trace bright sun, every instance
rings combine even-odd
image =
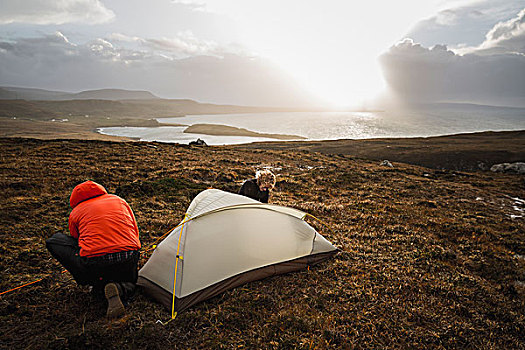
[[[238,24],[237,37],[241,44],[261,56],[269,59],[289,73],[308,90],[317,95],[322,99],[339,107],[352,106],[361,106],[384,89],[384,84],[377,60],[379,55],[386,51],[392,45],[402,39],[404,34],[418,21],[449,5],[451,1],[469,2],[474,0],[436,0],[422,1],[412,0],[386,1],[382,0],[354,1],[328,0],[324,1],[294,0],[281,1],[275,0],[268,0],[264,2],[225,0],[204,0],[210,10],[229,17]]]

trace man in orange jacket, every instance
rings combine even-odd
[[[108,194],[104,187],[92,181],[86,181],[76,186],[71,194],[70,203],[72,210],[69,217],[69,224],[70,236],[58,233],[49,238],[46,242],[47,249],[73,276],[79,285],[91,285],[95,291],[103,291],[108,302],[107,316],[111,318],[121,316],[125,311],[122,300],[126,301],[134,292],[136,283],[140,244],[138,227],[133,213],[128,204],[121,198],[115,195]]]

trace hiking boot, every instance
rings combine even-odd
[[[125,313],[125,309],[123,304],[120,298],[118,289],[115,283],[107,283],[104,289],[105,296],[108,302],[107,317],[111,319],[116,318],[121,316]]]

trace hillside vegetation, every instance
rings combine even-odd
[[[462,170],[472,171],[489,170],[493,164],[508,162],[525,162],[525,131],[517,131],[489,132],[469,133],[432,137],[396,138],[384,138],[353,140],[348,139],[304,142],[261,142],[238,146],[243,149],[300,150],[330,154],[337,154],[379,160],[385,159],[437,169]]]
[[[94,99],[86,99],[59,101],[37,101],[15,100],[0,100],[0,117],[8,117],[29,118],[42,120],[49,118],[66,118],[72,115],[120,118],[137,118],[141,119],[182,116],[188,114],[210,114],[251,113],[275,111],[290,111],[286,109],[208,104],[185,99],[171,99],[121,100],[117,101]]]
[[[333,349],[358,348],[456,348],[517,349],[525,347],[525,224],[524,213],[525,185],[523,176],[436,170],[394,162],[394,168],[380,166],[379,162],[342,155],[328,155],[291,149],[281,150],[245,149],[230,147],[195,147],[159,143],[68,140],[11,139],[0,139],[0,217],[0,292],[40,278],[40,282],[0,296],[0,348],[162,348]],[[68,198],[74,186],[88,179],[96,181],[127,200],[136,213],[144,248],[181,221],[187,207],[196,194],[210,187],[234,192],[259,167],[272,167],[279,177],[270,202],[303,210],[325,221],[331,228],[310,223],[342,251],[332,259],[302,272],[278,276],[245,285],[190,308],[164,327],[158,322],[170,319],[168,310],[139,294],[128,308],[126,318],[113,322],[106,321],[104,300],[94,299],[86,288],[80,288],[46,251],[44,240],[57,232],[67,232]]]
[[[199,103],[192,100],[168,100],[164,99],[128,100],[107,100],[85,99],[58,101],[48,101],[4,100],[0,99],[0,137],[27,137],[45,139],[65,138],[70,139],[119,140],[130,140],[130,138],[102,135],[97,133],[97,128],[126,126],[135,127],[154,127],[164,125],[178,125],[177,123],[163,124],[158,123],[156,118],[176,117],[194,114],[254,113],[261,112],[282,111],[286,109],[221,105]],[[286,139],[288,135],[276,135],[277,138]],[[239,129],[237,133],[241,132],[245,134],[250,132]],[[231,129],[226,133],[231,133]]]

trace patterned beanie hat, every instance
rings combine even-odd
[[[268,169],[264,169],[264,170],[257,171],[256,174],[257,184],[260,186],[268,187],[269,189],[273,189],[273,186],[274,188],[276,182],[276,178],[274,174],[269,170]]]

